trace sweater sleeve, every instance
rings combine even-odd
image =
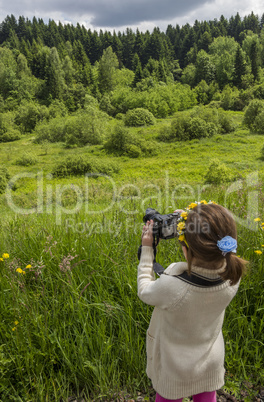
[[[177,302],[177,299],[181,298],[183,289],[177,289],[175,278],[173,278],[173,285],[171,282],[171,277],[167,275],[161,275],[161,277],[155,280],[155,275],[153,269],[153,262],[154,256],[152,247],[143,246],[142,249],[140,262],[138,266],[138,274],[137,278],[138,290],[138,296],[144,303],[166,309]]]

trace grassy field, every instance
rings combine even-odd
[[[226,389],[240,399],[251,401],[264,383],[263,357],[264,331],[264,319],[263,264],[264,238],[261,224],[264,220],[263,201],[263,185],[264,163],[260,158],[263,141],[262,136],[250,134],[241,124],[243,113],[231,113],[238,125],[234,133],[206,139],[172,143],[159,143],[158,155],[133,159],[108,155],[100,145],[66,150],[63,144],[34,145],[34,136],[27,136],[13,143],[0,144],[1,163],[7,167],[16,185],[8,200],[5,194],[0,195],[0,254],[9,253],[0,263],[1,312],[0,329],[1,336],[0,359],[0,401],[66,401],[71,397],[82,397],[87,400],[117,400],[118,392],[125,391],[134,397],[141,391],[148,399],[152,392],[145,371],[145,335],[152,309],[137,298],[136,283],[137,254],[144,211],[149,206],[155,207],[161,212],[170,212],[176,207],[184,207],[191,202],[200,199],[211,199],[231,209],[238,221],[239,254],[250,262],[249,272],[242,281],[238,294],[227,310],[224,327],[226,346]],[[116,163],[121,170],[110,177],[85,177],[52,178],[50,174],[59,161],[76,154]],[[216,157],[232,171],[234,182],[216,185],[204,183],[210,161]],[[175,240],[161,242],[157,259],[166,267],[172,260],[180,261],[183,257]],[[163,119],[151,128],[131,129],[134,133],[147,139],[155,139],[162,128],[170,124],[170,119]],[[16,160],[25,154],[35,155],[35,165],[23,167],[16,165]]]

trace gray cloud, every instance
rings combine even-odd
[[[44,1],[38,0],[20,0],[18,4],[16,0],[10,0],[8,4],[8,8],[4,17],[8,14],[12,13],[16,16],[23,15],[26,17],[36,14],[40,18],[42,13],[46,15],[50,12],[51,16],[55,13],[62,15],[67,19],[81,19],[88,16],[90,20],[91,25],[95,27],[114,27],[127,26],[143,22],[167,20],[183,16],[192,10],[197,8],[206,3],[213,3],[215,0],[184,0],[186,1],[178,0],[73,0],[48,0]],[[0,11],[3,16],[5,6],[0,4]]]
[[[75,24],[78,22],[88,28],[97,29],[124,29],[129,26],[134,29],[138,26],[140,30],[152,29],[154,26],[158,26],[165,31],[168,24],[177,24],[182,25],[188,22],[192,24],[196,19],[201,20],[206,20],[218,18],[223,14],[227,18],[239,12],[241,17],[248,14],[252,11],[262,16],[263,10],[263,0],[182,0],[70,0],[20,0],[18,3],[17,0],[0,0],[0,23],[8,15],[14,14],[17,18],[22,15],[30,19],[34,16],[41,18],[46,22],[50,19],[67,23],[69,22]]]
[[[206,2],[203,0],[185,0],[184,2],[181,0],[144,0],[146,1],[138,0],[118,0],[112,1],[102,0],[99,0],[91,7],[90,10],[94,16],[91,21],[92,24],[96,26],[108,26],[110,27],[135,24],[140,22],[147,21],[169,20],[169,19],[184,15],[194,8],[198,7]]]

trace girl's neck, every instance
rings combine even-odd
[[[207,269],[213,270],[217,270],[223,267],[223,261],[211,262],[206,261],[193,258],[191,264],[195,266]]]

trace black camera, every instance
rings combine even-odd
[[[147,208],[145,216],[144,215],[143,220],[146,224],[147,221],[153,220],[154,224],[153,225],[153,236],[158,238],[159,239],[165,239],[165,240],[174,238],[178,235],[177,228],[178,222],[180,218],[180,213],[176,212],[170,214],[162,215],[159,212],[152,208]]]

